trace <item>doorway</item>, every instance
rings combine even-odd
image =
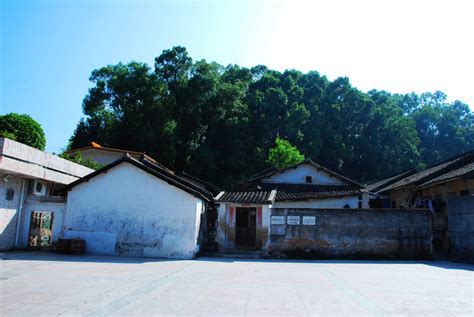
[[[53,220],[54,216],[52,212],[47,212],[33,211],[31,217],[29,236],[29,247],[35,249],[41,249],[46,248],[46,249],[51,247],[52,237],[52,232]]]
[[[256,246],[256,208],[236,208],[236,247],[255,248]]]

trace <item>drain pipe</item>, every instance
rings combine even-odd
[[[16,234],[15,241],[15,248],[17,248],[19,243],[19,234],[21,222],[21,217],[23,205],[24,195],[25,179],[22,179],[22,183],[20,197],[19,207],[18,211],[17,224]]]

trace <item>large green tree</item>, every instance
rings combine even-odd
[[[314,71],[305,73],[295,70],[281,72],[259,65],[250,69],[236,65],[225,66],[203,60],[193,61],[184,47],[177,46],[164,51],[155,58],[154,68],[139,62],[106,66],[93,71],[90,78],[92,85],[83,102],[84,117],[78,124],[70,142],[70,148],[88,145],[92,140],[107,146],[144,151],[175,170],[183,170],[224,187],[231,187],[243,178],[269,166],[268,155],[277,137],[286,140],[300,150],[301,154],[343,174],[363,182],[380,179],[410,168],[427,165],[474,148],[474,117],[468,106],[459,101],[449,102],[442,92],[403,95],[374,90],[364,93],[352,86],[348,78],[338,78],[332,81]]]
[[[46,140],[45,135],[43,130],[40,124],[28,115],[24,114],[10,113],[0,117],[0,136],[4,136],[33,147],[41,150],[45,150]]]

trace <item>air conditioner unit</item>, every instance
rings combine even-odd
[[[38,180],[34,180],[32,194],[36,196],[45,196],[46,194],[46,183],[42,181]]]

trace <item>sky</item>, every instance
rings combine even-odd
[[[315,70],[333,80],[341,76],[349,77],[351,84],[364,92],[374,89],[398,93],[443,91],[451,101],[460,100],[474,108],[474,18],[474,0],[395,0],[333,0],[329,1],[279,0],[154,1],[70,0],[55,1],[39,0],[0,0],[0,115],[12,112],[28,114],[40,123],[45,131],[47,140],[46,151],[58,153],[63,150],[82,115],[82,101],[91,85],[89,78],[92,70],[108,65],[135,60],[153,65],[154,58],[164,50],[178,45],[185,46],[193,60],[205,59],[222,65],[235,64],[247,67],[263,64],[274,70],[296,69],[305,72]]]

